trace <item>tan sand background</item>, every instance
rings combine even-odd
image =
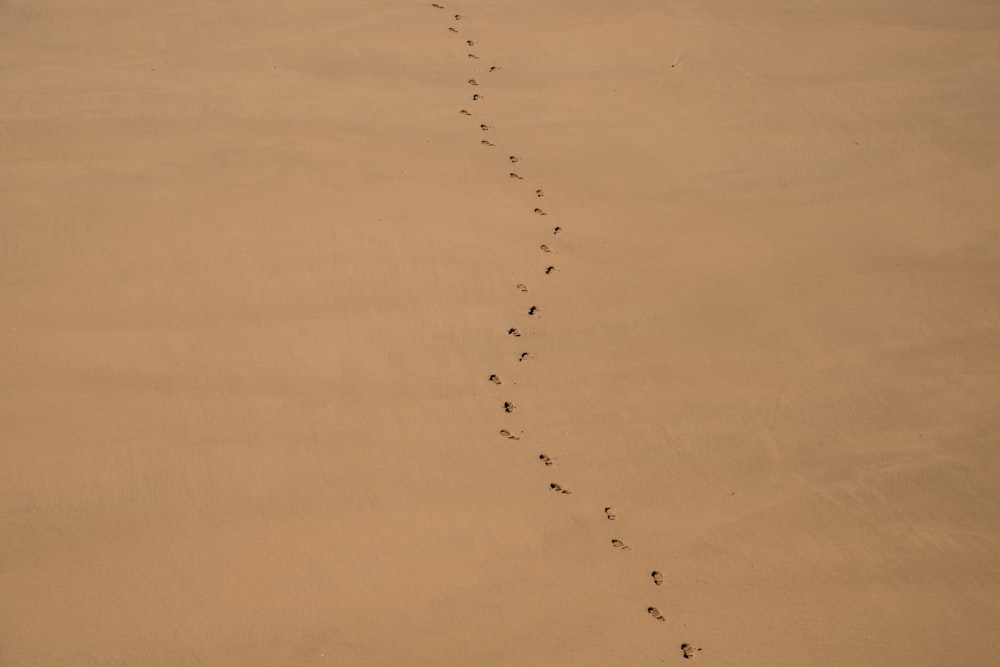
[[[439,10],[422,1],[7,0],[0,15],[0,665],[682,665],[681,642],[700,648],[693,665],[995,665],[1000,654],[1000,225],[1000,4],[974,1],[473,1]]]

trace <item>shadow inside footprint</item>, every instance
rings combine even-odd
[[[549,487],[552,490],[558,492],[562,494],[571,494],[572,492],[562,487],[556,483],[550,483]]]
[[[542,461],[545,466],[551,467],[554,463],[553,459],[543,453],[539,455],[539,460]]]
[[[663,578],[662,574],[658,571],[652,571],[651,574],[652,579],[655,585],[660,586],[663,582]]]
[[[505,429],[501,429],[499,432],[502,437],[512,440],[520,440],[519,436],[513,434],[509,431]]]
[[[661,614],[657,608],[653,607],[648,607],[647,612],[654,618],[659,621],[666,621],[665,617]]]

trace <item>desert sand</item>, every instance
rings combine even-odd
[[[1000,642],[1000,5],[972,0],[630,1],[405,2],[106,0],[89,2],[11,0],[0,5],[0,314],[0,666],[612,665],[997,665]]]

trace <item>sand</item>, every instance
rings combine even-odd
[[[93,3],[9,1],[0,5],[0,365],[0,665],[688,665],[726,665],[994,665],[1000,652],[1000,234],[1000,6],[972,0],[592,2],[402,2],[105,0]]]

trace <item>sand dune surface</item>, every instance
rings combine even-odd
[[[246,2],[13,0],[0,4],[0,363],[0,665],[38,665],[660,665],[994,665],[1000,652],[1000,299],[1000,6],[969,0],[904,3],[897,0],[534,2]]]

